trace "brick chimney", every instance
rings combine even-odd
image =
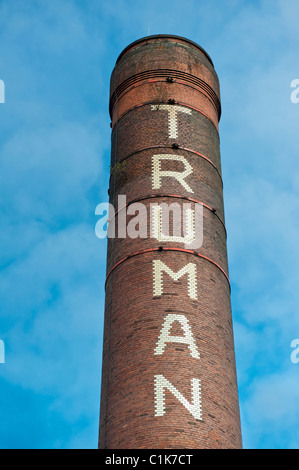
[[[185,449],[242,448],[228,270],[218,126],[221,113],[219,83],[211,58],[199,45],[185,38],[169,35],[156,35],[140,39],[126,47],[119,57],[111,77],[110,106],[112,133],[110,203],[116,208],[109,221],[115,224],[116,237],[108,240],[106,292],[99,445],[103,449]],[[182,208],[182,225],[186,229],[180,236],[172,230],[164,234],[160,203]],[[142,236],[128,236],[129,223]],[[192,243],[195,232],[203,237],[202,243]],[[141,213],[141,203],[147,215]],[[194,217],[198,208],[199,218]]]

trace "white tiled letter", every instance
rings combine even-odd
[[[177,272],[172,271],[166,264],[159,260],[153,260],[153,286],[154,296],[158,296],[162,295],[163,291],[163,272],[167,273],[175,282],[183,276],[183,275],[188,274],[188,294],[190,298],[196,300],[197,298],[197,287],[196,264],[190,263],[186,265]]]
[[[183,208],[183,214],[184,236],[179,236],[177,233],[179,227],[176,225],[175,229],[175,233],[173,235],[169,235],[169,225],[167,228],[167,221],[169,224],[169,219],[165,221],[165,210],[163,211],[164,206],[162,202],[162,204],[152,204],[151,209],[151,236],[160,242],[167,242],[184,243],[185,246],[193,246],[196,239],[195,213],[194,210],[189,207],[190,205],[185,204]],[[161,228],[166,225],[166,232]],[[164,214],[164,220],[162,219]]]
[[[165,319],[154,353],[156,355],[161,355],[165,352],[166,343],[172,342],[179,343],[188,344],[189,348],[192,358],[201,359],[193,337],[191,329],[189,325],[188,320],[184,315],[168,314]],[[184,332],[184,336],[172,336],[169,334],[171,329],[174,322],[179,322]]]
[[[195,378],[191,379],[191,389],[192,399],[191,403],[187,401],[185,397],[162,375],[155,375],[155,416],[158,417],[164,416],[165,412],[165,389],[168,389],[179,401],[192,415],[195,419],[202,420],[201,393],[201,384],[200,380]]]
[[[191,109],[182,106],[172,105],[163,104],[163,105],[158,104],[156,105],[152,105],[151,107],[152,111],[157,111],[159,110],[168,111],[168,134],[169,138],[177,138],[178,136],[178,119],[177,115],[179,111],[180,112],[190,115],[192,114]]]
[[[185,180],[193,171],[192,167],[186,159],[185,157],[177,155],[169,154],[162,154],[158,155],[154,155],[152,158],[152,189],[161,189],[161,177],[174,177],[188,192],[192,193],[194,192]],[[177,161],[183,163],[185,168],[183,172],[175,171],[161,171],[161,160],[168,160]]]

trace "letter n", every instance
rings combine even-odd
[[[155,375],[155,416],[158,417],[164,416],[166,411],[165,402],[165,389],[169,390],[186,409],[191,413],[194,418],[198,420],[202,420],[201,395],[201,384],[200,380],[195,378],[191,379],[191,390],[192,400],[190,403],[163,375]]]

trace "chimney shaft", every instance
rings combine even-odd
[[[112,125],[111,174],[109,189],[110,202],[116,209],[115,216],[110,218],[115,225],[116,237],[108,240],[106,292],[99,447],[111,449],[153,449],[242,448],[228,272],[218,127],[221,111],[219,84],[211,59],[201,47],[186,38],[168,35],[156,35],[137,40],[126,48],[119,57],[111,77],[110,110]],[[185,231],[180,236],[172,230],[166,235],[158,204],[176,204],[183,214]],[[194,243],[194,233],[201,233],[201,221],[203,225],[203,243]],[[131,235],[133,227],[143,236],[135,238],[124,233],[126,226]]]

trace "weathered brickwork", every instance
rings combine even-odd
[[[153,112],[151,104],[143,104],[141,107],[134,108],[122,116],[114,127],[112,134],[112,150],[111,154],[114,163],[129,157],[132,153],[151,147],[171,147],[173,143],[177,143],[183,148],[187,148],[203,155],[214,164],[221,174],[220,154],[219,149],[219,137],[217,129],[212,125],[208,118],[199,112],[190,108],[185,109],[192,111],[191,115],[180,113],[178,116],[178,138],[169,138],[168,131],[168,112],[158,109]]]
[[[150,236],[152,225],[147,218],[147,237],[141,238],[119,237],[108,239],[106,292],[99,447],[111,449],[150,448],[178,449],[241,448],[241,436],[230,299],[218,127],[221,111],[218,79],[209,56],[197,45],[184,38],[159,35],[137,41],[126,48],[119,58],[111,78],[110,109],[112,124],[111,176],[109,188],[110,202],[118,210],[113,218],[117,235],[122,222],[127,226],[135,221],[134,203],[142,201],[149,216],[152,203],[190,204],[191,215],[195,213],[196,203],[202,205],[203,245],[189,250],[179,237],[164,239],[158,230],[156,236]],[[118,195],[126,195],[126,202],[118,207]],[[159,226],[159,213],[153,223]]]

